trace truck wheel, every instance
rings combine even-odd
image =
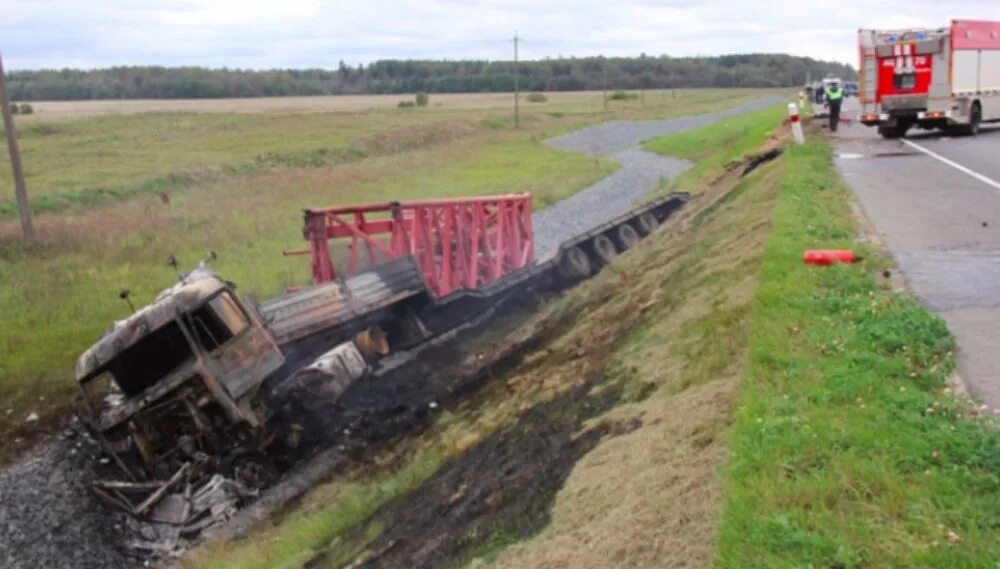
[[[616,239],[622,251],[632,248],[635,244],[639,242],[641,238],[637,231],[632,226],[627,223],[624,223],[617,227],[615,233]]]
[[[878,127],[878,134],[887,139],[898,139],[904,137],[908,129],[908,125],[898,125],[896,126],[882,126]]]
[[[961,133],[968,136],[974,136],[979,133],[982,117],[981,105],[975,101],[970,110],[970,122],[962,128]]]
[[[610,264],[613,259],[618,254],[614,244],[610,238],[603,234],[595,237],[592,243],[593,250],[596,258],[601,264],[606,265]]]
[[[590,275],[592,266],[590,260],[584,251],[578,247],[571,247],[564,252],[562,258],[559,263],[559,272],[564,278],[570,281],[576,281],[584,279]]]
[[[639,231],[643,236],[651,234],[658,227],[659,223],[655,215],[651,212],[645,212],[638,217],[636,221],[636,225]]]

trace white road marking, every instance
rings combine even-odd
[[[841,153],[837,155],[841,159],[859,159],[864,157],[864,155],[859,153]]]
[[[1000,191],[1000,183],[984,175],[978,173],[958,163],[936,153],[907,139],[901,139],[902,142],[968,175],[986,184],[999,191]]]

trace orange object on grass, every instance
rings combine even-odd
[[[853,251],[849,250],[808,250],[804,252],[803,259],[804,263],[816,265],[830,265],[836,263],[854,263],[862,260],[862,257],[855,255]]]

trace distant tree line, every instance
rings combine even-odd
[[[341,94],[501,92],[514,90],[511,61],[467,61],[381,60],[367,65],[351,66],[341,62],[336,69],[302,69],[248,70],[223,68],[134,66],[89,70],[29,70],[8,72],[8,85],[13,99],[22,101],[53,100],[208,98]],[[783,87],[801,85],[810,77],[814,79],[830,74],[852,79],[855,74],[851,66],[784,54],[746,54],[709,57],[596,57],[523,61],[518,66],[520,88],[526,91],[555,91],[705,87]]]

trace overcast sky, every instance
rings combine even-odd
[[[509,59],[514,30],[524,38],[521,53],[524,59],[565,56],[663,54],[674,56],[753,52],[784,52],[856,64],[855,33],[858,27],[944,26],[952,18],[1000,19],[1000,0],[907,1],[841,0],[771,2],[760,0],[540,0],[536,1],[486,0],[144,0],[0,0],[0,46],[7,69],[76,67],[88,68],[135,64],[222,66],[249,68],[298,67],[336,67],[340,59],[353,65],[386,58]]]

